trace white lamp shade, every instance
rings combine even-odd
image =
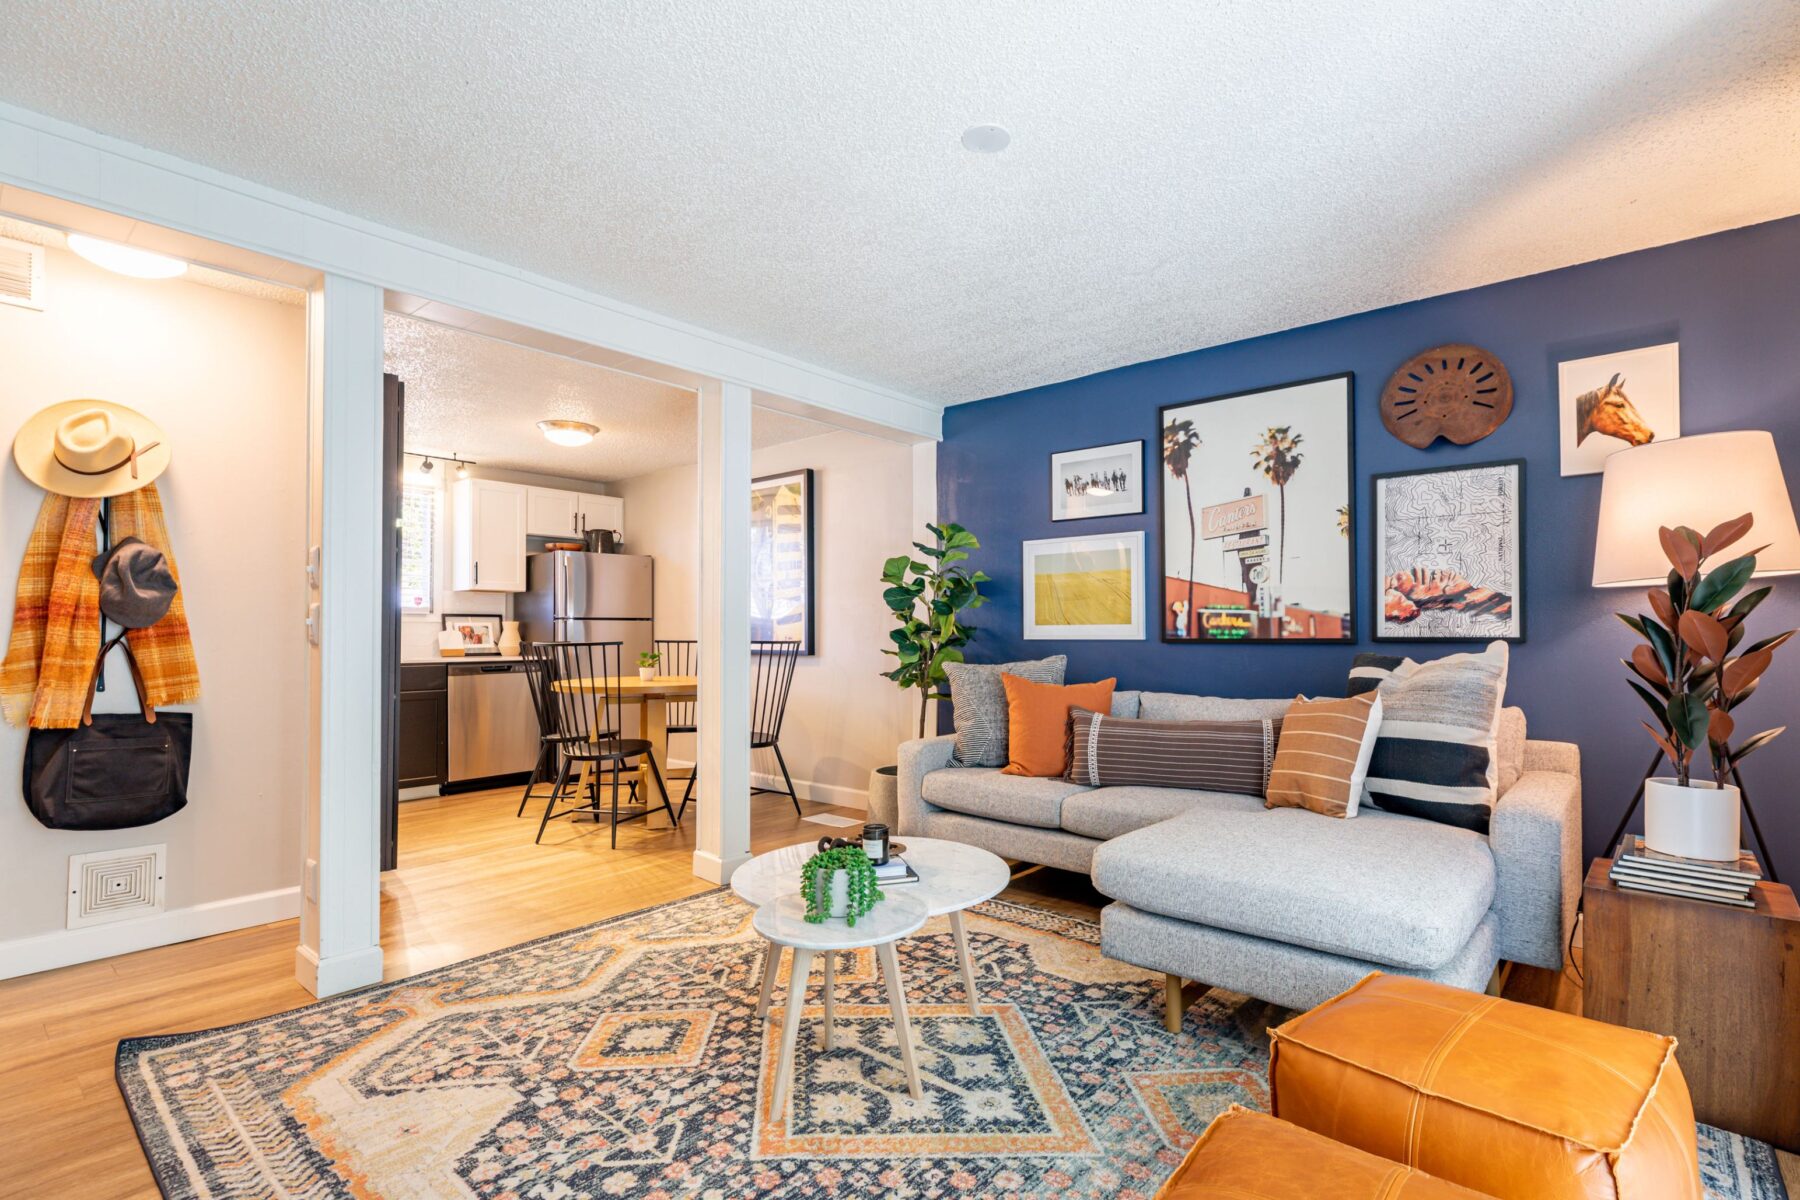
[[[1727,558],[1765,544],[1769,547],[1758,555],[1756,577],[1800,573],[1800,533],[1772,435],[1765,431],[1733,431],[1654,442],[1617,452],[1605,460],[1593,576],[1594,587],[1645,586],[1665,581],[1671,566],[1660,545],[1659,527],[1688,526],[1703,534],[1721,522],[1748,512],[1755,518],[1752,530],[1726,553]]]

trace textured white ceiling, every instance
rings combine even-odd
[[[617,480],[697,460],[696,397],[691,390],[389,312],[386,316],[386,369],[406,383],[405,446],[410,451],[472,460],[485,466],[597,481]],[[753,414],[752,441],[757,448],[828,432],[828,427],[799,417],[757,409]],[[577,419],[601,426],[600,435],[583,447],[563,447],[548,442],[535,425],[541,419]]]
[[[963,400],[1770,218],[1800,210],[1800,25],[1793,0],[1213,0],[1095,4],[1085,0],[897,0],[880,6],[828,0],[499,4],[444,0],[317,0],[300,10],[247,2],[170,5],[157,0],[11,0],[0,55],[0,98],[569,281],[930,400]],[[964,152],[960,131],[985,120],[1008,126],[1013,145],[995,157]]]

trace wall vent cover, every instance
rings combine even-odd
[[[7,238],[0,238],[0,302],[41,311],[44,307],[44,247]]]
[[[76,928],[160,913],[164,910],[164,867],[167,845],[161,844],[88,853],[69,857],[68,928]]]

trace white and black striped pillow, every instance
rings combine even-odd
[[[961,767],[1002,767],[1008,763],[1008,707],[1001,675],[1008,674],[1034,682],[1060,686],[1064,683],[1067,655],[1057,655],[1038,660],[999,664],[945,663],[952,698],[955,744],[950,765]]]
[[[1482,652],[1457,654],[1423,662],[1371,653],[1356,655],[1346,694],[1354,696],[1379,688],[1384,715],[1366,778],[1366,802],[1375,808],[1487,833],[1498,793],[1497,733],[1508,668],[1508,644],[1496,640]]]

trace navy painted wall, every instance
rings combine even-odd
[[[1160,501],[1158,405],[1350,370],[1355,373],[1357,649],[1370,649],[1367,483],[1371,473],[1520,457],[1527,460],[1526,602],[1529,641],[1514,645],[1508,701],[1524,707],[1533,735],[1577,742],[1582,750],[1587,851],[1600,852],[1652,749],[1617,658],[1629,651],[1633,636],[1610,615],[1619,604],[1644,604],[1638,592],[1589,586],[1601,475],[1560,478],[1556,420],[1557,361],[1668,340],[1680,341],[1682,429],[1687,434],[1753,428],[1774,432],[1791,488],[1800,478],[1800,218],[1791,218],[1116,370],[948,409],[938,460],[939,512],[979,535],[976,564],[993,576],[988,603],[970,618],[981,630],[968,655],[973,662],[1068,653],[1071,682],[1116,675],[1124,687],[1242,696],[1341,694],[1353,649],[1311,645],[1166,645],[1156,640],[1157,614],[1146,614],[1149,640],[1139,642],[1022,641],[1019,544],[1024,539],[1146,529],[1152,586],[1161,569],[1155,517]],[[1434,344],[1470,341],[1501,356],[1516,384],[1513,414],[1493,435],[1468,447],[1409,448],[1384,431],[1375,403],[1388,376],[1403,359]],[[1800,651],[1790,645],[1739,719],[1751,729],[1787,723],[1796,728],[1744,765],[1777,869],[1800,882],[1800,710]],[[1054,451],[1139,438],[1146,440],[1148,493],[1145,515],[1051,523],[1047,457]],[[1800,624],[1800,576],[1782,580],[1753,619],[1752,638]],[[1464,644],[1382,644],[1422,658],[1467,648]]]

